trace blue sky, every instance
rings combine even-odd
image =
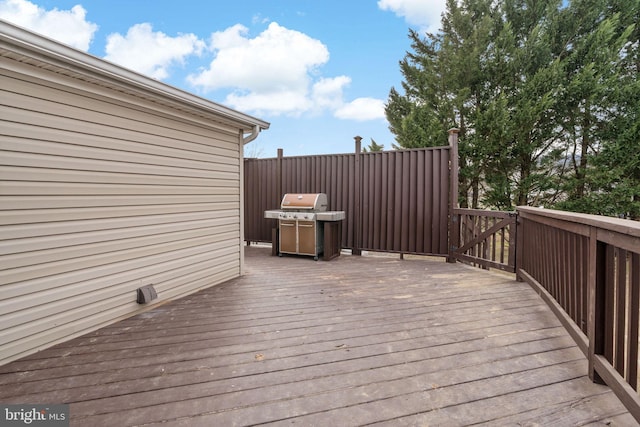
[[[0,0],[0,18],[4,19],[190,92],[270,122],[272,126],[246,147],[247,154],[274,158],[278,148],[283,148],[285,156],[353,152],[353,136],[361,135],[366,146],[372,139],[390,149],[394,140],[384,116],[384,105],[391,87],[400,88],[402,79],[398,63],[409,49],[408,29],[437,31],[445,0],[232,0],[224,1],[158,0]]]

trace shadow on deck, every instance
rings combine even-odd
[[[586,424],[637,425],[609,388],[589,382],[586,359],[542,300],[527,284],[513,281],[512,277],[440,261],[371,257],[343,256],[330,262],[317,262],[301,257],[272,258],[268,247],[247,247],[245,277],[203,291],[4,366],[0,367],[0,403],[71,403],[71,425],[116,426],[153,424],[193,426],[253,425],[267,423],[308,426],[387,425],[582,425]]]

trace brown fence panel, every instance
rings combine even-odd
[[[271,231],[274,226],[274,220],[267,220],[263,218],[265,210],[279,209],[281,197],[277,192],[276,172],[278,159],[274,158],[268,159],[245,159],[244,164],[244,208],[245,238],[247,241],[262,242],[271,242]]]
[[[440,255],[447,255],[448,244],[449,156],[449,147],[368,153],[303,156],[264,159],[246,159],[245,164],[245,240],[271,242],[271,230],[277,226],[276,220],[263,219],[264,210],[278,209],[283,193],[326,193],[328,197],[328,210],[344,210],[347,215],[342,227],[342,247],[375,251]],[[277,182],[281,182],[281,194],[277,194]],[[277,175],[278,163],[281,165],[281,179]]]
[[[287,157],[282,159],[282,193],[327,193],[328,210],[339,211],[345,211],[346,219],[342,225],[342,248],[354,248],[354,230],[356,222],[355,213],[355,154],[334,154],[332,155],[322,155]],[[271,219],[272,227],[276,227],[276,221]]]
[[[439,147],[435,148],[395,151],[366,153],[362,155],[362,236],[361,249],[367,250],[405,253],[447,255],[448,237],[449,166],[449,147]]]

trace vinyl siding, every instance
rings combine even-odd
[[[152,306],[237,277],[241,268],[240,183],[240,128],[170,108],[85,81],[0,57],[0,365],[17,358],[147,309],[135,303],[137,287],[153,284],[159,294]]]

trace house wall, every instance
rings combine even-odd
[[[2,57],[0,65],[0,365],[167,301],[239,276],[241,265],[240,187],[241,131],[234,126],[159,105],[152,100],[115,91],[87,78],[75,78]],[[153,283],[159,298],[146,306],[136,304],[136,288]]]

